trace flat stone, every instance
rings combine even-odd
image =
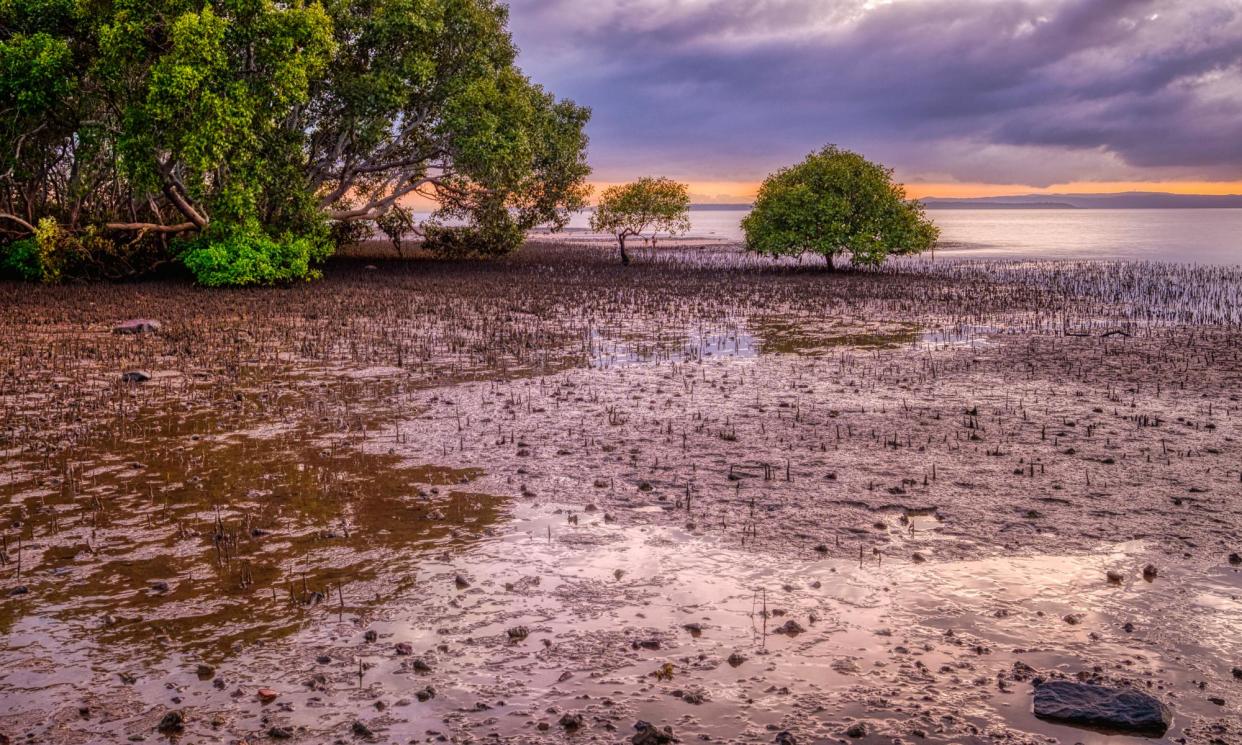
[[[146,333],[151,333],[160,331],[162,325],[159,321],[151,319],[132,319],[123,322],[113,327],[112,333],[122,335],[136,335]]]
[[[1037,687],[1034,694],[1034,712],[1037,717],[1078,726],[1103,729],[1121,732],[1163,735],[1171,724],[1172,712],[1164,703],[1149,694],[1133,689],[1115,688],[1065,681],[1051,681]]]

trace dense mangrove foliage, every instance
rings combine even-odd
[[[423,233],[429,247],[452,253],[505,253],[520,244],[527,229],[538,224],[563,225],[570,211],[585,205],[587,109],[550,95],[516,68],[506,8],[494,0],[326,0],[322,2],[255,0],[0,0],[0,187],[0,271],[34,280],[126,277],[178,260],[206,285],[262,284],[310,277],[335,244],[368,232],[407,224]],[[421,195],[432,203],[433,217],[416,225],[406,205]]]

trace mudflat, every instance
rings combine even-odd
[[[1242,269],[1137,263],[907,260],[860,274],[756,259],[725,243],[641,248],[627,269],[597,246],[539,240],[503,262],[339,260],[317,285],[213,293],[179,281],[37,288],[0,283],[0,505],[4,505],[0,576],[0,742],[198,741],[551,742],[1070,742],[1242,742],[1242,432]],[[1036,718],[1031,704],[1038,683],[1063,679],[1153,696],[1171,713],[1167,734],[1125,734]]]

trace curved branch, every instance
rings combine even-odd
[[[15,215],[8,213],[0,213],[0,219],[7,219],[19,224],[33,234],[36,232],[35,226],[23,219]]]
[[[187,222],[174,225],[165,225],[154,223],[109,223],[105,224],[106,228],[111,230],[168,233],[177,233],[200,229],[194,222]]]
[[[329,212],[328,217],[333,220],[343,222],[374,219],[386,213],[399,198],[417,190],[424,185],[439,183],[436,178],[423,178],[419,179],[407,180],[405,184],[396,187],[392,193],[382,198],[377,199],[357,208]]]

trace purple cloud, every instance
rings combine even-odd
[[[594,107],[592,159],[602,180],[653,172],[702,180],[750,180],[829,141],[856,148],[896,166],[905,179],[1044,183],[1085,179],[1236,179],[1242,164],[1242,3],[1237,0],[893,0],[590,0],[512,0],[512,25],[526,71],[556,92]]]

